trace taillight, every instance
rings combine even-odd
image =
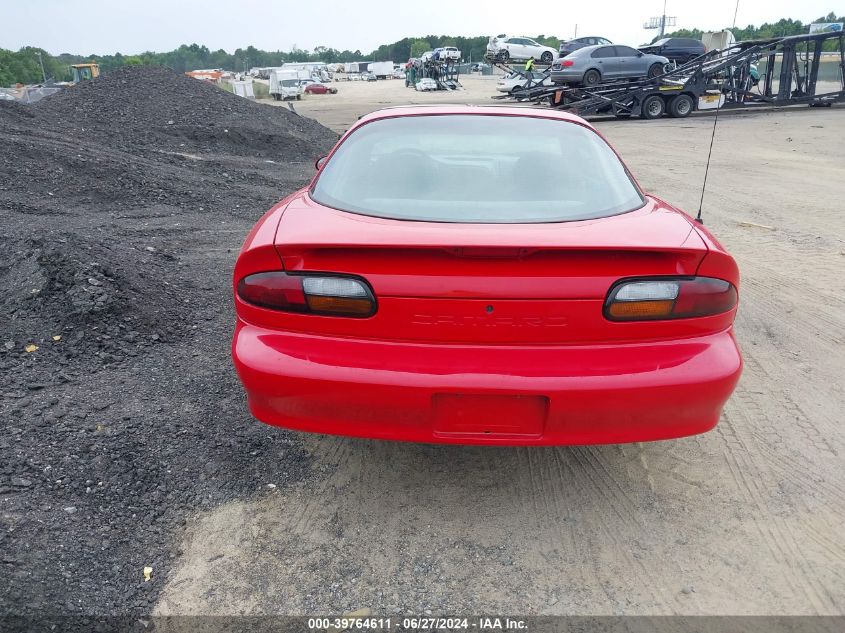
[[[240,280],[237,286],[237,295],[247,303],[269,309],[291,312],[356,317],[368,317],[375,313],[376,309],[375,297],[367,283],[360,278],[322,274],[290,274],[279,271],[270,271],[249,275]]]
[[[570,60],[564,60],[561,65],[563,66],[561,67],[571,67],[574,65],[574,61]]]
[[[604,313],[606,318],[615,321],[628,321],[689,318],[715,315],[730,311],[737,305],[737,288],[727,281],[706,277],[687,277],[685,278],[661,278],[621,280],[612,287],[605,302]]]

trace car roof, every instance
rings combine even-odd
[[[445,104],[435,105],[415,105],[395,106],[381,109],[362,116],[351,129],[375,120],[400,117],[434,115],[486,115],[513,116],[543,118],[577,123],[594,130],[592,125],[580,117],[570,113],[549,108],[541,108],[516,106]]]
[[[600,44],[596,45],[589,45],[578,49],[569,54],[570,56],[578,54],[579,55],[585,55],[595,50],[606,47],[615,46],[614,44]]]

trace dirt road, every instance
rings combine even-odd
[[[704,209],[705,223],[737,257],[743,275],[737,333],[747,363],[744,376],[717,429],[703,436],[669,442],[598,447],[496,449],[398,444],[280,432],[313,457],[311,477],[290,487],[271,488],[272,478],[254,483],[261,492],[189,518],[177,568],[170,574],[156,610],[162,614],[297,613],[344,612],[367,607],[377,614],[484,612],[551,614],[845,614],[845,544],[842,533],[845,498],[845,428],[842,423],[845,313],[845,216],[844,109],[805,110],[725,116],[719,123]],[[712,119],[706,117],[683,120],[604,122],[598,126],[617,147],[645,188],[693,212],[697,208]],[[390,82],[383,92],[343,105],[344,91],[296,104],[297,109],[340,131],[372,103],[398,101]]]
[[[496,91],[496,84],[501,74],[484,76],[476,75],[460,77],[464,89],[459,91],[441,91],[419,92],[411,88],[406,88],[403,80],[396,79],[373,82],[351,81],[339,81],[331,84],[339,90],[336,95],[304,95],[300,101],[278,102],[269,99],[261,101],[270,105],[293,108],[302,115],[313,118],[338,133],[345,131],[357,118],[374,110],[395,105],[414,104],[425,104],[462,103],[492,105],[500,102],[490,97],[503,94]]]

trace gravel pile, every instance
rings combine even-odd
[[[85,139],[93,133],[114,140],[121,146],[133,145],[140,150],[164,151],[187,147],[194,151],[225,151],[237,155],[271,157],[287,154],[297,156],[313,152],[315,142],[325,141],[334,135],[313,120],[297,116],[286,108],[270,108],[242,98],[238,99],[211,84],[181,75],[162,67],[150,66],[126,66],[96,81],[83,83],[36,103],[39,117],[59,124],[68,135]]]
[[[237,497],[296,482],[308,474],[308,461],[293,435],[258,424],[249,416],[228,355],[231,336],[230,268],[249,227],[270,206],[309,179],[314,161],[337,140],[332,132],[283,108],[259,105],[160,67],[128,67],[27,106],[0,101],[0,319],[0,494],[0,614],[148,614],[176,556],[184,524],[196,512]],[[144,582],[143,567],[153,567],[153,581]]]

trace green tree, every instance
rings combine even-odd
[[[432,47],[428,40],[421,39],[417,39],[412,42],[410,46],[409,57],[413,57],[418,58],[424,53],[432,49]]]

